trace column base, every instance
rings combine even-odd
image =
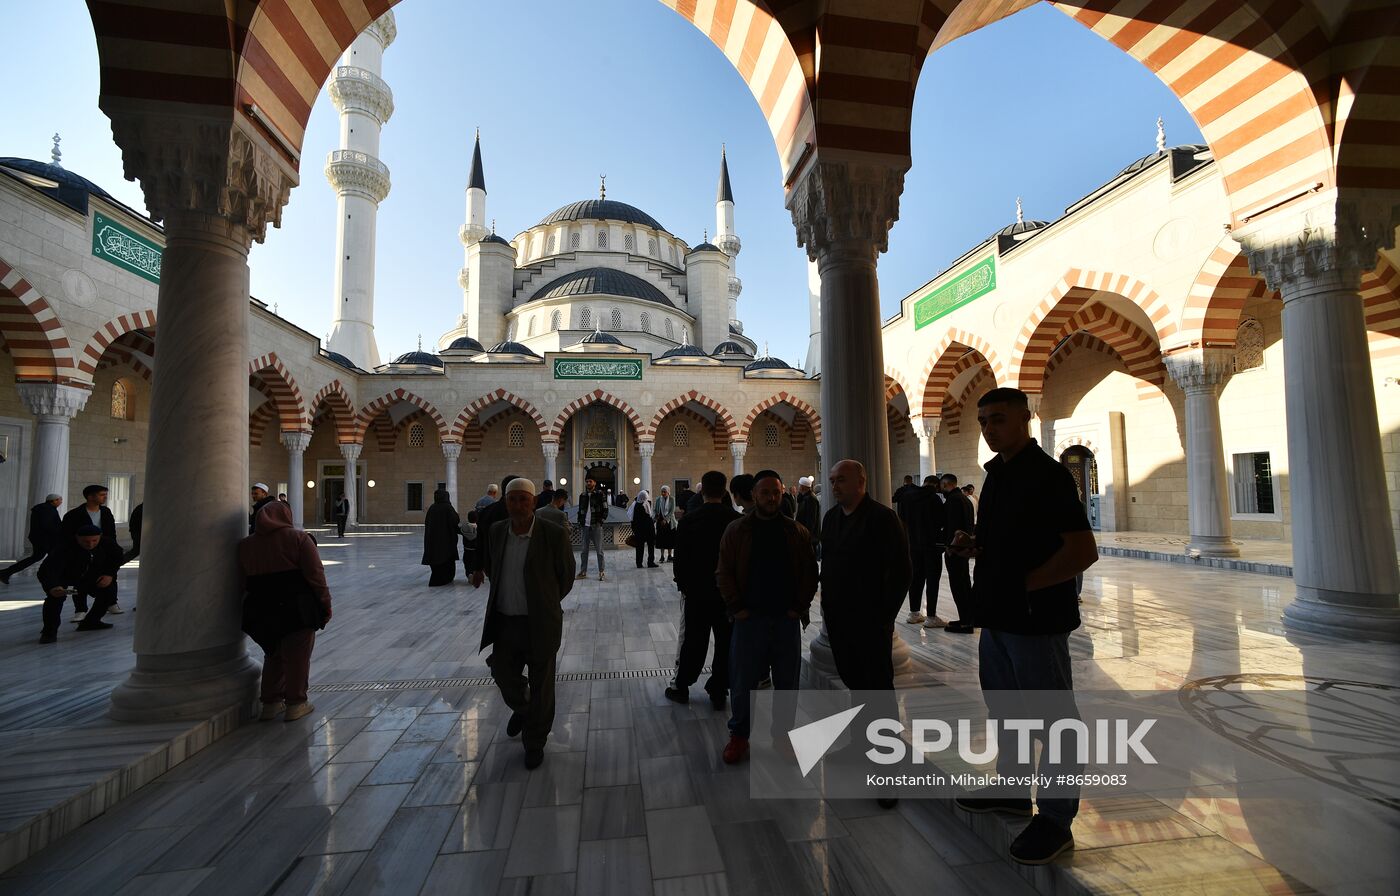
[[[1283,616],[1286,630],[1292,632],[1329,635],[1352,640],[1400,642],[1400,606],[1359,606],[1321,601],[1300,596],[1285,609]],[[1375,596],[1357,596],[1361,599]]]
[[[261,666],[247,654],[241,637],[233,644],[182,654],[138,655],[136,667],[125,681],[112,692],[108,717],[117,721],[138,722],[161,722],[206,718],[234,706],[242,706],[250,713],[257,696]]]
[[[1219,536],[1192,536],[1186,548],[1187,555],[1194,557],[1213,557],[1232,558],[1240,556],[1240,551],[1238,546],[1232,539]]]

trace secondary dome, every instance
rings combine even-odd
[[[110,200],[110,196],[105,190],[85,178],[58,165],[20,158],[0,158],[0,169],[60,203],[77,211],[87,213],[89,193]],[[47,182],[54,182],[56,186],[48,186]]]
[[[739,343],[731,340],[720,343],[711,354],[716,357],[723,356],[733,356],[749,358],[753,357],[752,353]]]
[[[435,355],[421,351],[411,351],[400,356],[392,363],[396,365],[417,365],[439,367],[443,367],[443,362]]]
[[[640,277],[610,268],[596,267],[581,270],[566,274],[546,284],[531,297],[531,301],[572,296],[597,295],[615,296],[638,299],[670,307],[675,307],[660,289]]]
[[[611,334],[599,330],[595,330],[582,338],[579,344],[595,344],[622,345],[621,340]]]
[[[613,200],[601,199],[591,199],[571,203],[555,211],[541,220],[537,226],[543,226],[568,221],[591,220],[614,220],[642,225],[660,231],[666,230],[656,219],[641,210],[631,205]]]
[[[520,343],[512,341],[503,341],[492,347],[489,351],[490,354],[507,354],[522,355],[534,358],[540,357],[529,348]]]
[[[778,358],[774,357],[762,357],[751,362],[744,367],[745,372],[765,370],[795,370],[790,365]]]
[[[478,353],[485,351],[484,347],[480,342],[469,336],[463,336],[452,341],[446,349],[450,351],[470,351]]]
[[[1149,167],[1172,153],[1180,153],[1194,155],[1209,151],[1209,146],[1202,144],[1186,144],[1171,147],[1170,149],[1158,151],[1143,157],[1128,165],[1119,173],[1118,177],[1134,174]]]

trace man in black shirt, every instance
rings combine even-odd
[[[925,628],[941,628],[946,624],[937,614],[937,608],[943,561],[947,516],[943,497],[937,485],[937,476],[925,477],[923,486],[907,494],[898,508],[908,536],[911,570],[911,579],[909,587],[909,614],[904,622],[913,625],[923,624]],[[925,615],[922,606],[925,589],[928,595],[928,611]]]
[[[92,608],[79,623],[78,631],[109,629],[113,626],[100,620],[117,598],[117,573],[122,561],[123,551],[116,541],[103,536],[100,528],[87,524],[80,527],[71,539],[64,538],[41,565],[38,577],[45,594],[42,611],[43,625],[40,643],[55,643],[67,588],[72,587],[85,604],[89,594],[93,599]]]
[[[33,564],[41,561],[54,547],[62,536],[62,521],[57,508],[62,504],[62,496],[51,492],[44,501],[31,508],[28,538],[32,548],[30,555],[0,572],[0,583],[8,585],[11,576]]]
[[[1047,731],[1057,718],[1078,718],[1074,702],[1068,636],[1080,623],[1073,578],[1097,560],[1097,547],[1070,472],[1043,451],[1029,433],[1030,410],[1025,392],[997,387],[978,401],[978,422],[987,445],[998,455],[984,465],[987,473],[978,507],[975,535],[961,529],[951,543],[958,556],[978,559],[973,591],[976,620],[983,629],[979,646],[979,677],[991,718],[1041,718]],[[1078,809],[1078,787],[1051,785],[1036,792],[1039,812],[1009,847],[1012,858],[1024,864],[1045,864],[1073,846],[1070,827]],[[1032,799],[973,797],[957,799],[958,806],[969,812],[1003,811],[1029,816]],[[1029,770],[1016,763],[1016,733],[1003,730],[998,743],[998,773],[1024,776]],[[1015,698],[1014,691],[1063,691],[1063,699],[1030,707]],[[1038,773],[1052,777],[1081,770],[1073,761],[1052,764],[1043,756]]]
[[[553,481],[546,478],[543,482],[543,488],[536,499],[536,509],[538,510],[549,506],[553,503],[555,490]]]
[[[716,579],[720,540],[729,524],[741,516],[725,499],[726,476],[720,471],[710,471],[701,476],[701,492],[705,501],[699,509],[682,517],[677,527],[673,573],[677,588],[683,593],[683,613],[679,651],[674,680],[665,690],[665,696],[676,703],[689,703],[689,687],[698,679],[706,655],[712,630],[715,644],[711,675],[705,687],[715,709],[724,709],[729,689],[729,652],[732,629]]]
[[[945,560],[948,571],[950,588],[959,617],[946,625],[945,630],[951,633],[970,634],[974,632],[972,587],[968,558],[947,551]],[[974,532],[974,509],[970,500],[958,487],[958,480],[956,474],[946,473],[941,476],[940,484],[945,503],[945,524],[944,539],[946,544],[958,531]]]

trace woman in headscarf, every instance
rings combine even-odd
[[[638,493],[629,510],[635,545],[637,567],[641,568],[644,547],[647,552],[648,567],[655,568],[659,565],[655,562],[655,526],[652,513],[652,507],[647,490],[643,489]]]
[[[675,499],[671,496],[669,486],[662,485],[658,498],[654,501],[653,514],[656,525],[656,546],[662,554],[661,563],[671,561],[675,542],[675,528],[677,524]]]
[[[472,573],[476,568],[476,552],[478,548],[479,529],[478,524],[478,511],[470,510],[465,521],[460,524],[460,529],[462,537],[462,557],[465,577],[470,578]]]
[[[424,548],[421,564],[431,567],[429,586],[449,585],[455,578],[460,519],[451,503],[449,494],[444,488],[434,492],[434,503],[427,511],[425,517]]]
[[[261,720],[271,720],[285,711],[284,720],[290,723],[311,713],[315,707],[308,703],[309,664],[317,630],[322,629],[332,616],[331,597],[315,541],[305,531],[293,528],[290,507],[274,500],[263,507],[255,518],[254,534],[242,539],[237,548],[244,595],[243,629],[265,652],[261,689]]]

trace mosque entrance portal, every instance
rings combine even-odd
[[[1098,475],[1097,462],[1092,451],[1081,445],[1076,445],[1064,450],[1059,459],[1069,470],[1074,480],[1080,499],[1083,504],[1092,528],[1097,531],[1100,527],[1099,512]]]
[[[597,464],[588,468],[585,474],[586,478],[591,478],[595,480],[600,488],[606,491],[610,498],[616,491],[617,487],[615,470],[609,465]]]

